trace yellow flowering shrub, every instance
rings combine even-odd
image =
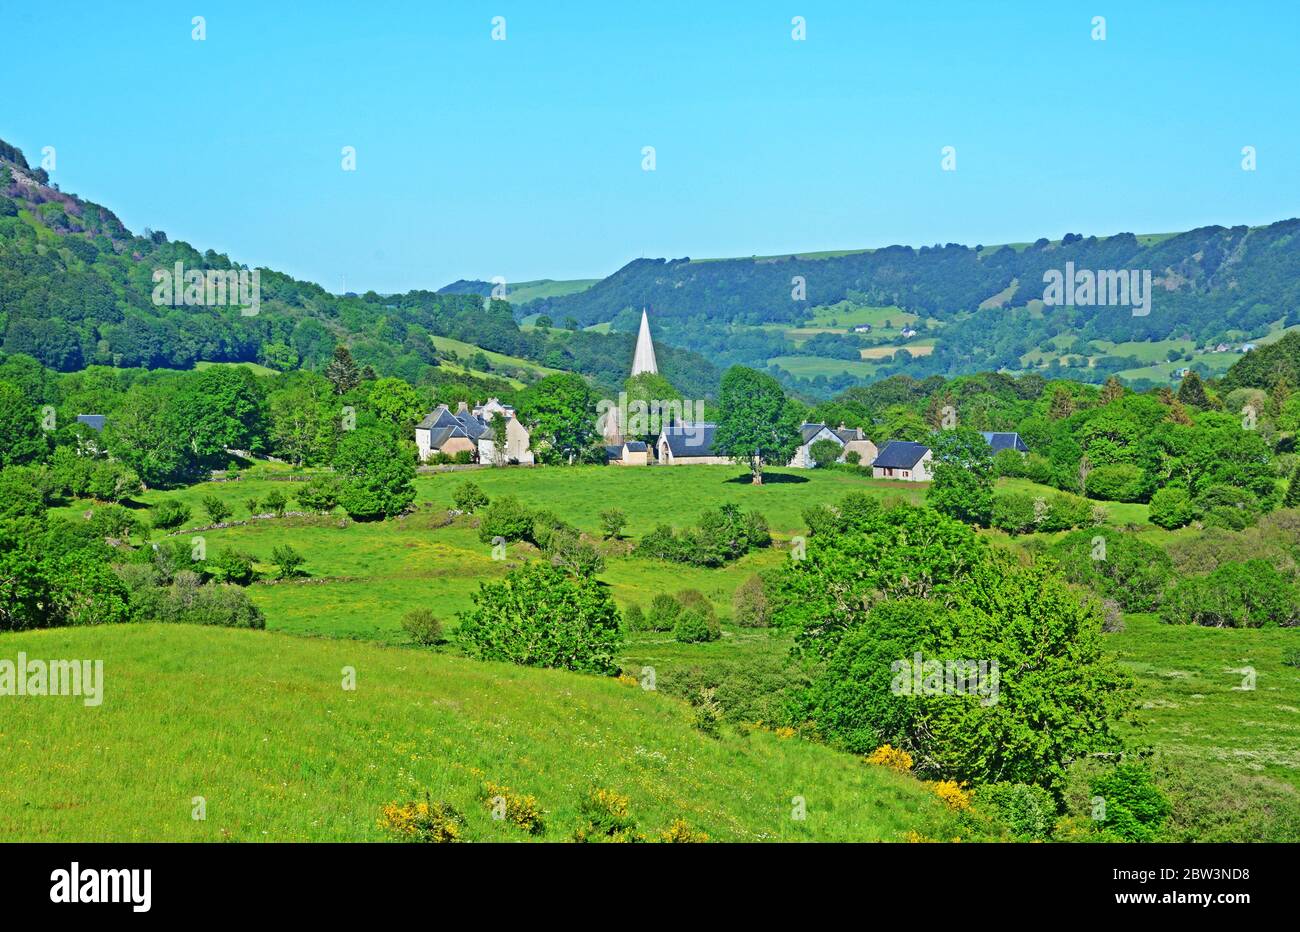
[[[632,843],[645,841],[645,837],[636,831],[637,823],[631,814],[629,797],[608,789],[594,788],[587,791],[578,804],[580,820],[573,837],[574,842],[601,842]]]
[[[504,820],[532,835],[542,834],[545,830],[545,822],[543,813],[535,796],[516,794],[509,787],[488,782],[482,786],[482,797],[488,808],[496,814],[503,801],[504,805]]]
[[[972,793],[963,789],[955,780],[934,782],[931,786],[932,791],[954,811],[970,811],[972,807],[971,803]]]
[[[893,748],[890,744],[884,744],[865,758],[867,763],[883,766],[903,772],[910,771],[913,765],[913,758],[907,750]]]
[[[427,800],[402,804],[391,803],[382,807],[378,825],[402,841],[434,843],[453,843],[463,841],[465,821],[459,812],[444,802],[431,803]]]
[[[630,686],[639,686],[639,680],[635,677],[629,674],[624,673],[619,675],[616,679],[617,682],[623,685]]]
[[[780,726],[775,729],[775,733],[778,738],[785,739],[793,737],[796,733],[795,728],[788,726]]]
[[[706,833],[693,831],[683,819],[677,818],[669,827],[660,834],[659,840],[664,843],[704,843],[708,841],[709,837]]]

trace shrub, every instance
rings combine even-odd
[[[1035,529],[1037,516],[1034,497],[1026,493],[1012,492],[999,492],[994,494],[990,520],[991,526],[1013,534],[1027,533]]]
[[[462,815],[447,803],[441,801],[432,803],[427,798],[422,802],[412,802],[401,805],[393,803],[383,807],[379,821],[379,827],[396,836],[402,841],[428,843],[454,843],[464,841],[465,820]]]
[[[1225,484],[1215,484],[1209,486],[1199,493],[1194,500],[1195,513],[1205,525],[1240,531],[1256,522],[1262,507],[1257,497],[1248,490]]]
[[[235,586],[201,583],[199,575],[189,571],[180,571],[164,594],[145,613],[145,617],[164,622],[258,629],[265,629],[265,617],[243,590]]]
[[[107,505],[95,508],[90,521],[91,528],[97,537],[125,540],[133,533],[138,533],[141,529],[141,525],[130,510],[120,505]]]
[[[1122,746],[1115,725],[1129,704],[1130,679],[1103,649],[1100,614],[1095,604],[1081,601],[1065,582],[1042,566],[1022,567],[1008,554],[992,553],[970,572],[970,581],[942,601],[904,598],[879,602],[839,640],[836,650],[808,688],[795,695],[790,714],[796,721],[811,721],[830,743],[856,753],[868,753],[886,743],[912,753],[921,776],[977,784],[1007,780],[1057,788],[1070,761],[1082,755],[1117,751]],[[986,665],[974,685],[968,678],[976,660]],[[970,738],[979,734],[998,734],[993,744]],[[912,667],[917,653],[923,655],[921,670]],[[951,688],[965,678],[965,689]],[[920,672],[921,694],[914,688]]]
[[[813,466],[817,467],[829,465],[836,463],[844,452],[843,447],[834,441],[828,439],[824,439],[815,442],[810,446],[809,451]]]
[[[510,542],[533,539],[533,516],[525,506],[514,496],[502,496],[491,502],[483,512],[479,529],[479,539],[485,543],[491,543],[498,537]]]
[[[710,619],[700,608],[692,607],[683,609],[679,615],[673,629],[674,639],[682,643],[699,643],[720,639],[721,634],[715,619]]]
[[[176,499],[167,499],[154,506],[151,510],[151,524],[155,529],[168,530],[179,527],[189,521],[192,513],[189,506]]]
[[[616,509],[610,509],[601,512],[600,517],[602,531],[606,539],[616,539],[620,537],[622,531],[627,523],[627,517],[623,511]]]
[[[1168,592],[1160,612],[1162,621],[1172,624],[1196,624],[1213,627],[1233,627],[1292,626],[1300,619],[1300,593],[1294,583],[1265,560],[1253,559],[1243,562],[1226,562],[1205,576],[1188,577],[1178,581]]]
[[[607,789],[594,788],[589,790],[581,797],[578,808],[579,822],[572,839],[577,842],[613,842],[618,843],[639,842],[644,840],[637,832],[637,823],[630,811],[630,798]]]
[[[1100,595],[1115,599],[1127,612],[1138,612],[1155,610],[1173,573],[1170,557],[1163,549],[1147,543],[1136,536],[1108,528],[1099,527],[1071,532],[1049,548],[1048,552],[1056,561],[1064,576],[1071,582],[1087,586]]]
[[[844,458],[846,463],[852,466],[858,466],[861,462],[862,456],[860,452],[855,450],[851,450],[846,453]]]
[[[136,472],[116,461],[110,460],[99,462],[90,474],[85,490],[90,496],[100,501],[120,502],[142,491],[142,484]]]
[[[288,503],[287,497],[278,489],[274,489],[265,496],[264,505],[268,509],[277,517],[283,517]]]
[[[624,623],[629,631],[639,631],[646,630],[648,624],[644,613],[639,604],[633,603],[624,611]]]
[[[975,793],[976,803],[992,811],[1020,841],[1042,841],[1049,839],[1056,817],[1056,804],[1050,793],[1040,787],[1022,783],[995,783],[979,787]]]
[[[577,532],[566,529],[559,529],[549,534],[546,550],[552,564],[575,576],[591,577],[604,570],[604,559],[594,545],[583,540]]]
[[[911,771],[914,762],[911,754],[904,750],[895,748],[888,744],[884,744],[866,757],[866,763],[886,767],[903,772]]]
[[[580,536],[578,529],[574,527],[550,510],[543,509],[531,513],[530,528],[525,538],[532,541],[539,548],[549,551],[553,544],[553,538],[557,533],[572,534],[575,538]]]
[[[954,780],[936,782],[930,785],[932,792],[952,810],[960,812],[966,812],[971,810],[972,793],[966,790]]]
[[[1105,802],[1104,817],[1101,821],[1105,829],[1127,841],[1136,842],[1154,841],[1170,811],[1170,804],[1156,785],[1151,773],[1139,765],[1122,763],[1091,781],[1091,793]]]
[[[226,582],[243,586],[250,584],[255,578],[254,562],[251,555],[228,547],[223,547],[211,562],[212,567],[220,578]]]
[[[732,601],[734,622],[739,626],[759,628],[768,627],[771,622],[772,613],[762,577],[757,574],[753,574],[735,590]]]
[[[535,560],[508,574],[503,580],[483,583],[472,597],[474,609],[462,614],[457,636],[469,655],[482,659],[506,660],[523,665],[551,667],[610,675],[619,672],[614,657],[622,641],[618,612],[607,589],[589,577],[570,578],[562,570]]]
[[[457,450],[452,457],[452,463],[459,465],[467,465],[474,462],[474,452],[469,450]]]
[[[305,510],[309,512],[329,513],[337,506],[341,492],[341,486],[338,479],[333,476],[322,476],[310,480],[302,485],[295,496],[300,506]]]
[[[531,795],[516,794],[510,787],[487,782],[482,786],[481,797],[493,814],[494,819],[507,822],[531,835],[542,835],[545,830],[545,819],[537,799]]]
[[[278,567],[278,579],[288,579],[298,575],[299,571],[306,559],[290,546],[286,544],[273,547],[270,561]]]
[[[481,508],[486,507],[489,503],[489,499],[480,486],[470,480],[458,486],[454,492],[453,503],[456,509],[465,513],[472,514]]]
[[[1190,498],[1184,489],[1176,487],[1164,487],[1155,492],[1150,501],[1149,518],[1150,522],[1165,529],[1173,529],[1184,526],[1192,520],[1194,513]]]
[[[667,632],[673,630],[681,611],[681,603],[672,596],[665,593],[659,593],[652,598],[647,616],[647,621],[651,630],[658,632]]]
[[[231,514],[231,509],[222,499],[214,495],[206,495],[201,499],[201,503],[213,524],[219,524],[226,520]]]
[[[1144,499],[1146,490],[1143,470],[1137,466],[1129,464],[1110,464],[1096,467],[1089,471],[1084,484],[1085,494],[1090,498],[1108,501],[1127,502],[1135,502]]]
[[[669,827],[660,834],[659,841],[663,843],[707,843],[710,837],[705,833],[692,830],[686,821],[678,817]]]
[[[439,620],[427,609],[416,609],[406,613],[402,621],[402,628],[415,643],[424,646],[429,646],[437,643],[443,639],[443,629]]]
[[[743,513],[735,504],[724,504],[718,508],[705,511],[700,516],[697,528],[677,534],[672,528],[662,525],[643,538],[638,545],[637,554],[701,566],[718,567],[737,559],[753,549],[770,546],[771,538],[766,519],[754,512]]]
[[[255,517],[261,514],[261,504],[259,499],[255,497],[249,497],[245,502],[245,506],[249,513],[250,517]]]

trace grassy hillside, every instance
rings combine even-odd
[[[50,630],[0,635],[0,654],[50,658],[98,658],[104,661],[104,704],[91,709],[72,696],[7,701],[0,742],[8,780],[0,781],[0,838],[29,841],[237,841],[374,840],[385,838],[376,823],[382,804],[432,795],[466,814],[469,840],[530,840],[519,830],[491,819],[478,790],[488,780],[537,797],[549,826],[541,840],[565,840],[574,828],[578,795],[593,785],[627,794],[642,830],[653,836],[680,817],[715,840],[901,840],[909,830],[941,839],[958,832],[946,808],[917,781],[812,744],[759,731],[710,739],[691,728],[688,706],[667,696],[609,679],[487,663],[352,642],[307,640],[274,633],[155,625]],[[791,819],[793,796],[806,799],[807,820]],[[356,669],[356,691],[340,688],[345,665]],[[194,796],[206,799],[206,820],[191,819]]]

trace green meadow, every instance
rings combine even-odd
[[[468,814],[472,838],[514,837],[484,815],[475,795],[482,779],[536,795],[558,825],[571,820],[578,793],[591,781],[630,795],[644,829],[659,831],[678,816],[717,839],[891,839],[913,830],[929,838],[956,832],[924,787],[807,741],[728,727],[720,740],[707,738],[689,725],[690,707],[663,689],[650,693],[612,680],[469,661],[451,643],[416,649],[400,626],[406,611],[428,607],[452,633],[480,584],[539,554],[527,544],[511,544],[501,560],[478,538],[477,517],[447,515],[457,486],[472,479],[492,498],[508,494],[596,535],[602,510],[619,507],[629,517],[623,540],[605,542],[605,570],[598,575],[622,609],[661,594],[696,588],[715,605],[723,625],[721,641],[681,645],[665,633],[630,633],[619,658],[627,672],[653,666],[665,687],[685,672],[738,664],[779,667],[791,644],[784,635],[732,625],[731,594],[750,574],[780,566],[807,507],[856,491],[919,503],[926,485],[875,480],[850,470],[769,470],[764,485],[754,487],[741,467],[609,467],[473,469],[420,474],[415,512],[395,520],[359,524],[334,515],[249,518],[244,502],[278,488],[292,499],[296,471],[259,465],[236,480],[143,495],[141,506],[176,497],[195,509],[179,540],[202,535],[209,552],[227,545],[252,553],[264,578],[247,590],[268,619],[265,633],[146,625],[9,634],[0,637],[0,654],[104,657],[109,684],[105,706],[91,711],[70,700],[10,704],[0,722],[0,752],[23,778],[0,786],[0,829],[9,837],[57,840],[85,837],[89,827],[104,839],[367,839],[381,837],[374,823],[380,805],[429,790]],[[1166,625],[1137,614],[1107,641],[1136,679],[1137,704],[1129,724],[1133,741],[1225,781],[1267,781],[1272,792],[1300,791],[1300,671],[1282,664],[1283,651],[1300,646],[1296,629],[1216,630]],[[729,502],[760,511],[772,527],[775,545],[717,570],[635,557],[632,544],[660,523],[687,527],[704,509]],[[1107,520],[1163,545],[1190,531],[1167,532],[1146,523],[1146,505],[1107,503]],[[270,553],[288,543],[306,558],[303,578],[274,582]],[[228,527],[210,529],[198,501],[211,493],[230,503],[236,513]],[[793,794],[809,799],[809,822],[791,822],[786,811]],[[342,692],[337,679],[344,665],[359,670],[358,692]],[[209,821],[189,820],[189,799],[208,798]],[[1002,480],[1002,486],[1049,495],[1052,490],[1021,480]],[[993,543],[1019,548],[1027,541],[992,532]],[[1247,667],[1256,671],[1255,690],[1240,689]],[[73,518],[93,506],[79,502],[60,511]]]
[[[513,666],[351,641],[302,639],[277,633],[161,625],[23,631],[0,638],[4,656],[102,659],[104,702],[90,709],[78,697],[7,699],[0,725],[0,751],[8,778],[0,783],[0,838],[34,841],[372,841],[386,838],[377,823],[382,805],[425,798],[447,801],[465,815],[470,841],[568,840],[576,823],[579,796],[593,786],[627,795],[641,831],[653,839],[678,818],[717,841],[899,841],[911,831],[943,840],[961,833],[947,807],[916,780],[807,742],[762,731],[727,730],[715,739],[692,728],[686,704],[619,680]],[[536,798],[548,828],[538,837],[491,818],[481,789],[487,781]],[[343,688],[344,667],[355,669],[355,690]],[[802,797],[807,817],[792,818],[794,797]],[[192,818],[201,796],[205,819]]]

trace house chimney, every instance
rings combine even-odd
[[[467,402],[463,401],[458,401],[457,413],[460,414],[466,413],[468,411],[468,407]]]

